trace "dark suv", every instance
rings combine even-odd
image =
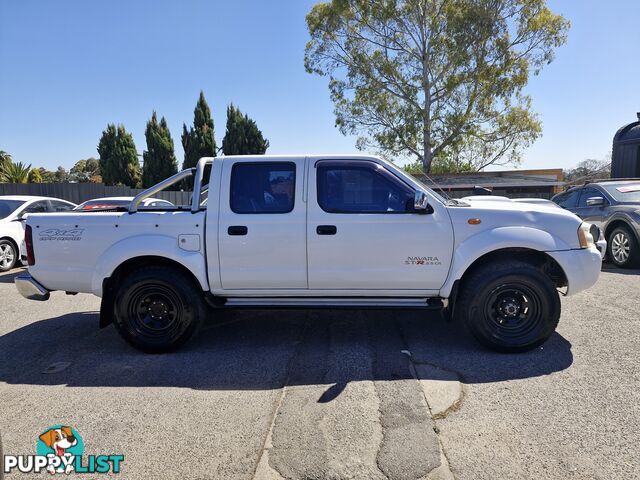
[[[574,213],[584,220],[600,227],[607,241],[607,256],[609,260],[619,267],[630,268],[640,266],[640,179],[634,180],[614,180],[599,181],[572,188],[551,198],[556,204]]]

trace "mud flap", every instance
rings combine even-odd
[[[103,282],[103,294],[100,309],[100,313],[99,328],[104,328],[108,326],[113,323],[114,317],[114,300],[115,294],[114,290],[110,285],[110,278],[106,278]]]

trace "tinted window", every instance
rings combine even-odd
[[[0,200],[0,219],[3,219],[7,217],[22,205],[26,202],[22,201],[14,200]]]
[[[21,215],[27,214],[30,213],[43,213],[48,211],[48,208],[47,201],[37,201],[39,202],[35,202],[28,206],[22,211]]]
[[[575,208],[580,193],[580,189],[576,189],[568,192],[564,194],[560,197],[555,200],[557,204],[564,208]]]
[[[241,214],[258,213],[286,213],[292,211],[294,206],[295,178],[295,164],[288,162],[280,163],[237,163],[232,167],[231,181],[230,207],[233,212]]]
[[[332,163],[319,163],[317,169],[318,202],[322,209],[328,212],[335,213],[402,213],[411,211],[414,197],[414,191],[383,168],[369,162],[353,162],[348,165],[341,165]]]
[[[598,191],[598,190],[594,188],[589,187],[583,189],[578,204],[578,208],[587,207],[587,199],[594,197],[603,197],[602,193]]]
[[[60,212],[69,211],[73,209],[75,207],[72,205],[64,202],[53,200],[50,201],[51,207],[51,211],[56,212]]]

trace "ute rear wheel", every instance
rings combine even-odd
[[[637,266],[640,262],[640,249],[637,240],[631,231],[626,227],[616,227],[608,238],[608,256],[612,263],[621,268],[631,268]]]
[[[15,265],[17,261],[17,252],[15,247],[13,243],[8,240],[4,239],[0,241],[0,272],[5,272],[11,270]]]
[[[206,314],[206,310],[201,290],[189,276],[179,270],[165,267],[141,267],[128,275],[116,293],[114,303],[114,324],[119,333],[128,343],[145,352],[158,353],[175,350],[187,341],[195,332]]]
[[[516,261],[514,262],[502,262],[484,265],[463,280],[456,310],[457,316],[461,317],[468,329],[479,342],[491,349],[502,352],[523,352],[537,347],[546,341],[554,332],[558,324],[561,310],[559,295],[552,281],[538,268],[528,263]]]

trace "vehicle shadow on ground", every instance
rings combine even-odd
[[[402,351],[410,350],[414,362],[428,363],[457,372],[465,383],[482,383],[541,376],[564,370],[572,364],[571,344],[557,333],[542,347],[531,352],[513,355],[495,353],[484,349],[462,332],[456,324],[443,321],[439,314],[416,311],[374,311],[325,310],[308,312],[288,311],[271,311],[221,312],[193,339],[179,351],[170,354],[154,355],[140,353],[123,342],[112,326],[98,330],[98,312],[69,314],[34,322],[0,337],[0,383],[21,384],[119,387],[130,386],[166,386],[204,390],[273,389],[288,385],[307,385],[326,384],[330,387],[319,401],[328,401],[337,395],[348,382],[368,380],[398,380],[411,378],[408,355]]]
[[[15,277],[19,274],[23,272],[25,270],[22,268],[16,268],[7,272],[1,273],[0,274],[0,283],[14,283]]]
[[[610,264],[607,265],[603,265],[601,271],[604,272],[616,274],[625,275],[640,276],[640,269],[622,269]]]

